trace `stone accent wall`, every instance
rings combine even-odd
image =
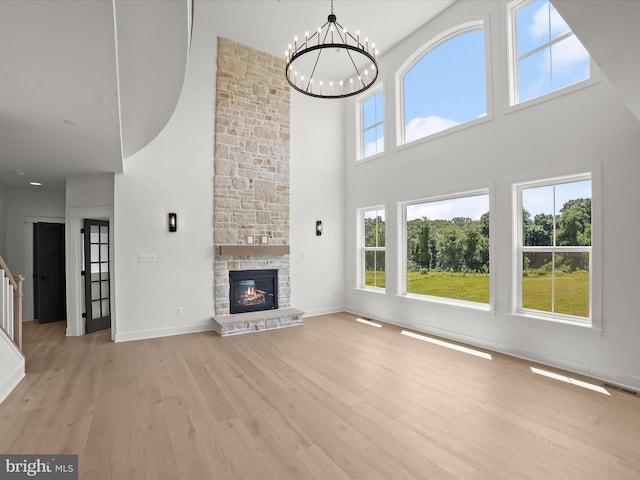
[[[253,235],[256,243],[263,236],[267,236],[271,245],[289,245],[289,185],[290,91],[284,75],[284,63],[282,59],[223,38],[218,38],[214,166],[214,245],[230,245],[245,244],[248,235]],[[229,270],[276,268],[279,272],[279,308],[290,307],[290,256],[266,256],[226,257],[217,255],[214,262],[215,306],[216,316],[229,314]]]

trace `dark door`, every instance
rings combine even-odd
[[[40,222],[34,224],[34,317],[43,323],[66,320],[66,292],[64,224]]]
[[[85,281],[85,313],[86,320],[85,329],[86,333],[91,333],[100,330],[110,328],[111,324],[110,305],[110,294],[109,261],[110,257],[109,246],[109,221],[84,219],[84,273]]]

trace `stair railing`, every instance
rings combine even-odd
[[[16,276],[12,275],[4,259],[0,255],[0,269],[3,273],[0,277],[0,326],[19,349],[22,351],[22,317],[23,283],[24,277],[20,275]]]

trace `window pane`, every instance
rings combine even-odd
[[[365,251],[365,285],[368,286],[381,288],[385,287],[385,251]]]
[[[384,147],[383,126],[380,125],[372,128],[364,132],[364,157],[368,157],[384,151]]]
[[[554,311],[558,313],[583,317],[589,317],[589,254],[585,252],[576,252],[566,253],[555,253]]]
[[[407,293],[430,295],[454,299],[488,303],[490,295],[489,274],[489,196],[485,194],[475,196],[461,197],[406,206],[407,268]]]
[[[101,301],[93,301],[92,304],[92,318],[94,319],[101,318],[102,314],[101,309]]]
[[[96,299],[100,297],[100,283],[98,282],[91,282],[91,298]]]
[[[101,285],[100,293],[100,297],[104,299],[109,297],[109,282],[107,281],[103,281],[99,284]],[[97,299],[97,296],[92,297]]]
[[[549,42],[549,1],[544,1],[535,1],[519,9],[516,14],[516,26],[518,50],[518,57],[537,48]]]
[[[364,230],[365,236],[364,247],[384,247],[385,243],[385,233],[384,214],[384,210],[371,210],[364,213],[364,221],[365,226]]]
[[[575,35],[573,35],[551,46],[551,60],[552,82],[551,89],[556,90],[586,80],[590,78],[590,62],[588,52],[580,42]]]
[[[377,122],[383,122],[384,120],[384,96],[382,91],[378,93],[377,93],[374,98],[375,99],[376,107],[376,116]]]
[[[366,129],[377,123],[376,108],[375,96],[364,101],[363,106],[363,127]]]
[[[549,49],[543,49],[534,54],[523,59],[518,62],[518,83],[519,101],[523,102],[550,92],[552,88],[549,55],[550,57]]]
[[[555,199],[556,203],[555,207],[557,219],[557,245],[562,246],[591,246],[591,180],[585,181],[575,182],[560,184],[555,186]]]
[[[404,85],[405,141],[410,142],[486,115],[487,111],[484,30],[480,29],[460,34],[431,50],[414,65],[405,75],[403,79]]]
[[[552,253],[548,252],[524,252],[523,257],[522,284],[522,308],[549,312],[553,312],[553,308],[552,301],[553,271]]]
[[[550,30],[551,40],[555,39],[571,31],[570,27],[568,25],[560,15],[552,4],[549,4],[550,10]]]
[[[362,113],[363,117],[362,122],[363,126],[362,135],[362,152],[363,158],[380,153],[384,151],[384,109],[383,102],[384,96],[382,90],[373,96],[363,101]]]
[[[526,189],[522,190],[523,219],[522,217],[523,231],[523,244],[526,246],[549,246],[553,245],[554,224],[554,186],[539,187]]]

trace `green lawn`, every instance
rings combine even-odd
[[[489,303],[489,275],[433,272],[425,274],[418,272],[409,272],[407,280],[407,293],[419,294],[484,303]],[[589,273],[584,271],[578,271],[573,273],[557,275],[555,279],[555,312],[565,314],[584,317],[589,317]],[[539,275],[531,274],[523,278],[523,308],[551,312],[551,291],[552,279],[551,275]],[[366,271],[365,285],[385,288],[385,277],[384,272]]]
[[[589,317],[589,273],[585,271],[577,271],[570,274],[558,274],[555,278],[555,312],[570,315],[585,317]],[[543,275],[532,275],[523,277],[523,308],[547,311],[551,311],[551,292],[552,278],[551,274]]]
[[[489,303],[489,275],[485,274],[471,274],[430,272],[426,274],[422,274],[419,272],[409,272],[407,280],[407,293],[430,295],[454,299],[485,303]]]

